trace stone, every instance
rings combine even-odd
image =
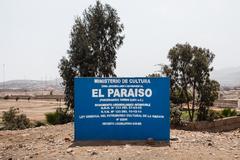
[[[68,142],[72,140],[68,137],[65,137],[64,140],[66,142]]]
[[[209,142],[208,145],[209,146],[213,146],[213,144]]]
[[[219,148],[220,151],[225,151],[225,149],[223,148]]]
[[[67,151],[67,153],[69,153],[73,152],[73,149],[72,148],[68,148]]]
[[[30,146],[26,148],[28,149],[26,150],[32,150],[32,147]]]
[[[209,154],[215,156],[215,154],[210,152]]]
[[[169,139],[172,141],[178,141],[180,139],[177,137],[173,137]]]
[[[131,147],[129,144],[126,144],[124,147],[124,149],[127,149]]]
[[[26,137],[30,135],[31,134],[29,134],[25,133],[27,134],[23,134],[20,136],[25,137]]]
[[[135,152],[139,155],[142,153],[139,151]]]
[[[98,153],[94,151],[90,154],[93,156],[93,155],[97,155]]]
[[[17,145],[20,147],[18,148],[23,148],[23,145],[21,144]]]
[[[152,150],[148,147],[147,147],[145,148],[143,149],[145,150]]]
[[[7,145],[5,148],[6,150],[11,149],[14,147],[11,145]]]

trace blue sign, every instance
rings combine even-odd
[[[149,138],[160,141],[169,141],[170,133],[170,112],[169,95],[170,85],[169,78],[147,78],[75,78],[74,85],[74,113],[75,141],[82,141],[105,140],[145,140]]]

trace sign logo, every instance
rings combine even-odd
[[[169,141],[170,133],[170,107],[169,98],[170,82],[169,78],[147,78],[75,78],[74,83],[74,111],[75,140],[79,141],[98,140],[145,140],[152,137],[154,140],[165,141]]]

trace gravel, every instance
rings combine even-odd
[[[235,130],[228,132],[213,133],[207,132],[195,132],[171,129],[171,138],[170,145],[154,145],[155,143],[149,139],[145,145],[133,145],[129,144],[121,145],[115,145],[107,146],[109,145],[97,146],[80,146],[73,142],[73,123],[68,123],[70,124],[51,126],[44,126],[36,128],[14,131],[0,131],[0,159],[6,160],[11,159],[15,160],[28,159],[50,160],[54,159],[85,160],[156,160],[169,160],[213,159],[217,159],[240,160],[240,129]]]

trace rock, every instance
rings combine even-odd
[[[220,151],[227,151],[223,148],[219,148]]]
[[[209,154],[215,156],[215,154],[210,152]]]
[[[55,142],[53,138],[49,138],[51,139],[48,139],[49,144],[50,143],[54,143]]]
[[[124,147],[124,149],[127,149],[131,147],[129,144],[126,144]]]
[[[151,150],[151,148],[147,147],[148,148],[144,148],[144,150]]]
[[[73,152],[73,149],[72,148],[68,148],[67,151],[67,153],[69,153]]]
[[[213,146],[213,144],[209,142],[208,145],[209,146]]]
[[[139,151],[135,152],[139,155],[142,153]]]
[[[91,156],[99,154],[97,152],[93,151],[91,154]]]
[[[65,137],[64,140],[66,142],[68,142],[72,140],[68,137]]]
[[[20,147],[18,148],[23,148],[23,145],[21,144],[17,145]]]
[[[178,141],[180,139],[177,137],[173,137],[169,139],[172,141]]]
[[[57,145],[63,145],[65,143],[63,141],[59,141],[58,140]]]
[[[28,150],[32,150],[32,147],[30,146],[26,148]]]
[[[31,134],[29,134],[25,133],[27,134],[23,134],[20,136],[25,137],[26,137],[30,135]]]
[[[118,160],[121,160],[121,157],[119,157]]]

